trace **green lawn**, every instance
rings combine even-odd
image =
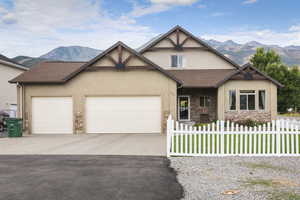
[[[254,154],[252,153],[261,154],[270,154],[277,153],[277,142],[278,142],[276,137],[267,137],[264,135],[263,143],[259,145],[257,141],[260,139],[261,142],[263,135],[249,135],[251,134],[244,135],[228,134],[224,134],[224,145],[223,149],[225,154]],[[205,138],[203,134],[196,134],[194,135],[184,135],[186,136],[179,135],[177,143],[177,137],[173,137],[172,142],[172,150],[176,153],[205,154],[212,153],[217,154],[217,146],[220,154],[221,152],[221,143],[217,144],[217,137],[219,137],[219,141],[221,141],[221,135],[216,135],[208,134]],[[300,135],[290,135],[291,136],[285,135],[284,138],[284,148],[282,148],[281,141],[279,137],[280,146],[279,151],[280,153],[297,152],[296,150],[300,151]],[[292,152],[292,137],[294,137],[294,148]],[[252,138],[252,144],[250,150],[250,138]],[[298,140],[298,147],[296,147],[296,140]],[[256,136],[256,145],[254,145],[254,142]],[[263,149],[263,144],[265,144],[265,149]],[[214,141],[214,149],[212,145]],[[177,152],[177,145],[179,151]],[[289,143],[289,149],[287,148]],[[231,139],[233,136],[233,140]],[[183,141],[181,145],[181,141]]]

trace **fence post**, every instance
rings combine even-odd
[[[218,120],[218,126],[220,126],[221,141],[221,154],[224,155],[225,153],[225,148],[224,150],[225,146],[225,137],[224,133],[225,135],[224,130],[224,122],[223,120],[219,122]]]
[[[172,121],[172,118],[170,114],[167,120],[167,150],[166,148],[167,152],[167,157],[170,157],[170,153],[171,149],[170,150],[171,146],[171,139],[172,129],[171,131],[172,125],[171,126]]]
[[[276,141],[276,147],[277,145],[276,150],[277,155],[280,155],[281,151],[281,147],[280,134],[280,130],[279,126],[280,124],[278,120],[272,122],[277,124],[275,124]]]

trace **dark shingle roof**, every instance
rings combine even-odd
[[[47,62],[43,62],[38,64],[33,67],[28,71],[23,73],[10,81],[12,83],[20,82],[23,83],[61,83],[65,82],[65,78],[72,73],[78,70],[85,62],[73,62],[53,61],[49,61]]]
[[[55,61],[47,62],[43,62],[33,67],[27,72],[22,74],[15,78],[10,81],[12,83],[64,83],[71,79],[81,72],[88,68],[90,66],[103,57],[108,53],[119,46],[126,49],[136,57],[142,60],[146,63],[153,69],[160,71],[163,74],[177,82],[179,84],[181,84],[181,81],[177,79],[170,73],[149,60],[121,42],[117,42],[117,43],[100,54],[93,59],[88,62],[64,62],[60,61],[56,62]]]
[[[183,87],[190,88],[204,88],[217,87],[218,83],[223,80],[228,76],[236,72],[238,70],[234,69],[204,69],[200,70],[169,70],[169,72],[175,76],[175,77],[183,82]]]

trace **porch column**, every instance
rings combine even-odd
[[[224,85],[223,85],[218,88],[217,103],[217,119],[220,120],[225,120],[225,89]]]

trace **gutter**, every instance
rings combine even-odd
[[[16,68],[21,70],[28,71],[29,69],[27,67],[17,64],[9,62],[2,60],[0,60],[0,63],[3,64],[8,65],[8,66]]]

